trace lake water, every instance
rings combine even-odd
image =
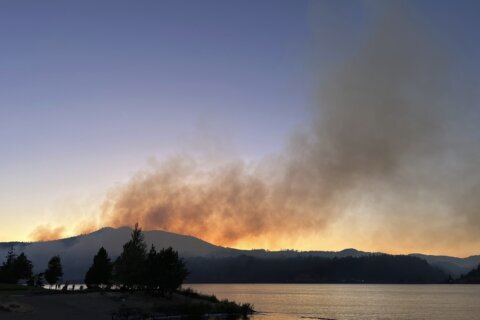
[[[480,285],[354,285],[332,284],[189,284],[184,287],[190,287],[197,291],[240,302],[251,302],[259,313],[251,318],[254,320],[281,320],[304,319],[368,320],[480,320]]]

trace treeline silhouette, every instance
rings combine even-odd
[[[103,246],[93,258],[93,262],[85,276],[85,283],[89,289],[109,289],[113,288],[121,290],[140,291],[147,291],[169,297],[182,285],[188,273],[184,262],[171,247],[157,251],[153,244],[148,252],[141,228],[136,224],[129,241],[123,245],[123,251],[113,263]],[[12,247],[8,252],[5,260],[0,267],[0,283],[14,284],[23,283],[33,286],[43,287],[44,281],[57,288],[63,274],[63,270],[60,257],[56,255],[49,260],[47,268],[43,273],[33,274],[33,264],[24,253],[17,255]],[[68,281],[62,289],[68,290]]]
[[[456,282],[459,283],[478,284],[480,284],[480,264],[478,267],[472,270],[468,273],[466,275],[462,275]]]
[[[390,283],[394,284],[407,283],[438,283],[447,282],[448,276],[443,271],[428,264],[425,260],[416,257],[379,254],[359,257],[330,258],[316,257],[269,258],[257,258],[245,255],[236,257],[214,258],[191,258],[186,260],[190,274],[187,279],[188,282],[197,283],[325,283]]]
[[[85,283],[89,289],[115,289],[135,291],[147,291],[169,296],[186,281],[192,283],[364,283],[480,283],[480,266],[455,280],[440,269],[432,266],[419,257],[398,255],[374,254],[365,256],[332,258],[308,256],[265,258],[244,255],[232,257],[199,257],[183,260],[171,247],[157,251],[153,244],[148,251],[141,228],[136,224],[129,241],[124,244],[122,252],[114,262],[102,246],[93,258],[93,262],[85,276]],[[43,286],[45,281],[52,286],[57,286],[63,275],[63,270],[60,256],[55,256],[50,259],[44,272],[34,274],[32,263],[24,253],[16,254],[12,247],[8,252],[5,260],[0,267],[0,283],[16,284],[20,282],[33,286]]]
[[[184,261],[179,257],[178,253],[170,247],[159,251],[152,245],[147,253],[147,248],[141,228],[136,224],[129,241],[124,244],[122,254],[112,263],[107,251],[102,247],[94,257],[92,265],[85,275],[85,282],[88,288],[93,288],[110,289],[113,285],[121,290],[147,291],[171,297],[174,291],[180,287],[188,274]]]
[[[33,273],[33,265],[32,263],[23,252],[18,255],[16,254],[14,249],[12,247],[8,252],[5,260],[0,267],[0,283],[16,284],[22,281],[31,286],[43,286],[45,281],[51,285],[56,285],[63,275],[63,271],[60,256],[55,256],[50,259],[48,263],[47,269],[43,272],[36,274]]]

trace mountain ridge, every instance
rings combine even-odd
[[[120,254],[123,244],[128,241],[132,229],[128,227],[113,228],[108,226],[89,233],[56,240],[33,242],[0,242],[0,262],[12,246],[18,252],[24,252],[32,261],[36,272],[41,272],[47,265],[48,260],[55,255],[60,255],[64,266],[64,280],[81,280],[90,265],[94,255],[101,246],[105,247],[113,260]],[[148,246],[153,245],[158,248],[172,246],[183,258],[198,257],[230,257],[245,255],[260,258],[278,258],[305,257],[309,256],[326,258],[359,257],[369,255],[384,254],[380,252],[366,252],[352,248],[348,248],[338,251],[305,251],[289,250],[271,251],[262,249],[244,250],[214,245],[199,238],[161,230],[144,230],[145,238]],[[462,258],[438,255],[428,255],[417,253],[407,255],[422,258],[432,265],[441,269],[455,278],[477,267],[480,263],[480,254]]]

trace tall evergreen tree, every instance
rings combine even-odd
[[[122,285],[130,289],[145,287],[145,277],[146,247],[144,236],[141,229],[137,223],[131,235],[131,240],[124,244],[122,253],[115,262],[115,272],[116,280]]]
[[[20,280],[30,280],[33,276],[33,266],[32,262],[28,259],[26,255],[22,252],[15,260],[13,264],[14,266],[14,273],[16,281],[17,282]]]
[[[187,272],[183,260],[179,258],[178,253],[170,247],[157,252],[153,244],[147,257],[146,266],[146,276],[147,286],[149,290],[158,291],[163,295],[168,294],[170,297],[174,291],[179,288],[187,276]]]
[[[58,280],[63,276],[63,270],[60,257],[59,256],[55,256],[50,259],[50,260],[48,264],[48,267],[44,274],[44,277],[47,282],[51,285],[57,284]]]
[[[0,268],[0,282],[13,284],[17,282],[17,280],[15,276],[15,267],[14,265],[17,257],[15,253],[15,251],[13,247],[11,247],[7,253],[6,258],[1,267]]]
[[[181,286],[188,274],[184,261],[179,257],[178,252],[173,250],[171,246],[169,248],[161,250],[158,254],[160,262],[161,267],[158,271],[161,276],[161,287],[170,297],[175,290],[177,290]]]
[[[112,276],[112,264],[107,252],[102,246],[94,257],[93,264],[89,269],[85,277],[85,282],[88,287],[96,287],[102,285],[106,286],[110,285]]]
[[[152,245],[147,257],[146,266],[146,282],[148,290],[154,291],[161,290],[163,295],[163,291],[161,287],[162,283],[162,263],[160,257],[155,248],[154,245]]]
[[[20,280],[29,280],[32,276],[32,271],[33,267],[32,263],[23,252],[18,257],[15,253],[13,246],[8,252],[5,260],[0,268],[0,282],[7,283],[16,284]]]

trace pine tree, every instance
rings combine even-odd
[[[0,268],[0,282],[13,284],[17,282],[17,280],[15,276],[15,266],[14,266],[16,259],[15,249],[12,246],[7,253],[6,260],[5,260]]]
[[[159,290],[161,286],[162,281],[161,274],[161,262],[159,258],[159,255],[155,249],[154,245],[152,245],[147,257],[146,266],[146,280],[147,288],[152,291]]]
[[[101,285],[108,286],[110,285],[112,276],[112,264],[107,252],[102,246],[94,257],[93,264],[90,268],[86,274],[85,279],[86,284],[89,288],[93,287],[97,287]]]
[[[178,252],[175,251],[170,247],[166,249],[163,249],[158,253],[161,264],[161,269],[158,271],[161,275],[162,281],[161,286],[164,291],[171,297],[173,292],[181,286],[188,274],[184,261],[179,257]]]
[[[153,244],[147,258],[146,265],[147,285],[148,289],[154,291],[158,291],[163,295],[171,296],[174,291],[179,288],[187,276],[187,272],[183,260],[179,258],[178,253],[170,247],[157,252]]]
[[[14,267],[14,274],[16,282],[20,280],[28,280],[32,278],[33,274],[32,269],[33,271],[33,265],[32,263],[23,252],[15,259],[13,263]]]
[[[117,281],[123,286],[130,289],[142,289],[145,285],[145,280],[146,244],[144,240],[144,236],[137,222],[131,236],[131,240],[126,243],[123,247],[123,251],[115,263],[115,273]]]
[[[50,259],[50,260],[48,264],[48,267],[44,274],[44,277],[47,282],[51,285],[53,285],[57,283],[59,279],[63,276],[63,270],[60,257],[59,256],[55,256]]]

